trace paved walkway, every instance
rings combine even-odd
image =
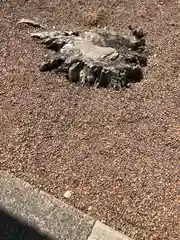
[[[129,238],[96,220],[88,216],[68,205],[48,194],[40,190],[4,171],[0,171],[0,239],[17,239],[21,240],[40,239],[51,240],[55,239],[66,240],[128,240]]]

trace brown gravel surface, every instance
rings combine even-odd
[[[178,162],[180,155],[180,63],[180,4],[174,0],[153,0],[149,1],[139,0],[135,1],[107,0],[69,0],[65,1],[57,0],[2,0],[0,4],[0,149],[0,168],[14,173],[18,176],[61,198],[66,190],[74,191],[68,202],[88,213],[136,239],[161,240],[159,239],[175,240],[180,239],[178,203]],[[40,73],[38,66],[49,52],[32,40],[26,33],[33,29],[23,26],[17,27],[16,22],[24,17],[39,21],[43,24],[60,29],[89,29],[96,26],[112,28],[116,30],[121,30],[131,23],[141,25],[148,33],[147,41],[151,54],[145,75],[145,79],[130,89],[117,92],[102,89],[97,90],[77,87],[68,83],[63,77],[50,73]]]

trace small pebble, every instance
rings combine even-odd
[[[92,210],[92,206],[89,206],[88,209],[88,211],[91,211]]]
[[[71,197],[72,193],[73,192],[69,190],[65,192],[63,196],[65,196],[63,197],[67,199]]]

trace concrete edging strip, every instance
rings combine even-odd
[[[43,233],[46,234],[52,238],[63,240],[127,240],[131,240],[130,239],[118,232],[96,220],[77,210],[73,207],[69,205],[62,202],[51,195],[44,192],[23,181],[4,171],[0,171],[0,207],[2,207],[13,215],[22,219],[30,225],[34,226],[38,229]]]
[[[100,222],[101,221],[96,221],[96,222],[92,230],[92,232],[88,239],[89,240],[130,240],[130,238],[129,238],[115,230]]]

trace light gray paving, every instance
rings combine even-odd
[[[129,238],[122,234],[117,231],[116,231],[104,224],[99,221],[96,221],[95,225],[94,226],[91,234],[88,239],[89,240],[130,240]]]
[[[116,231],[102,223],[86,215],[67,204],[66,204],[43,191],[41,191],[29,184],[23,181],[4,171],[0,171],[0,210],[2,209],[7,211],[13,216],[21,220],[34,227],[47,236],[52,240],[54,239],[65,240],[130,240],[129,238]]]
[[[0,206],[4,208],[10,212],[14,215],[18,216],[24,219],[29,223],[37,227],[40,231],[61,240],[87,240],[87,238],[90,234],[95,221],[91,218],[78,211],[72,207],[53,197],[48,194],[33,187],[27,183],[10,175],[3,171],[0,171]]]

